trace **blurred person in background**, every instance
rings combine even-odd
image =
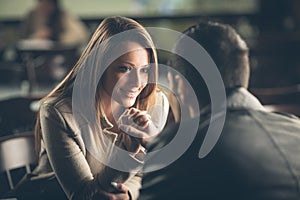
[[[69,66],[74,64],[80,53],[88,41],[90,34],[86,25],[78,18],[62,8],[60,0],[36,0],[36,5],[28,14],[22,24],[21,29],[21,39],[17,44],[17,49],[22,60],[26,65],[35,64],[31,71],[35,73],[29,77],[34,77],[37,80],[32,80],[30,84],[34,84],[38,83],[44,85],[48,85],[57,84],[66,74],[70,70]],[[34,49],[33,53],[30,51]]]
[[[77,18],[66,11],[61,7],[59,0],[36,0],[37,3],[34,9],[29,12],[23,23],[22,27],[21,38],[26,39],[42,39],[49,40],[61,43],[65,45],[85,45],[89,37],[89,32],[87,28],[84,23]]]

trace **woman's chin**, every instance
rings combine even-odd
[[[123,99],[125,100],[121,101],[121,105],[125,107],[132,107],[134,104],[136,99],[125,99],[127,100]]]

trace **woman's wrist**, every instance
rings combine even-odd
[[[146,149],[146,148],[141,145],[139,145],[139,149],[134,153],[131,153],[131,156],[138,160],[143,162],[145,158],[147,150]]]

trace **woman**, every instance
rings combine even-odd
[[[133,20],[122,17],[111,17],[103,20],[99,26],[76,64],[71,71],[59,85],[47,96],[42,101],[36,127],[36,141],[40,156],[39,164],[33,173],[42,176],[48,174],[55,174],[67,197],[71,199],[95,199],[103,197],[121,199],[137,199],[141,178],[138,172],[143,161],[144,147],[147,142],[162,130],[166,122],[169,106],[168,102],[164,94],[156,86],[157,72],[157,55],[152,41],[146,30],[139,24]]]

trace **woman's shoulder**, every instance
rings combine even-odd
[[[167,95],[163,90],[158,88],[156,91],[156,98],[155,105],[151,106],[157,108],[154,110],[160,110],[160,113],[168,113],[169,107],[169,102],[167,96]]]
[[[152,122],[157,126],[155,127],[159,127],[160,131],[161,131],[165,124],[166,123],[169,110],[169,102],[167,96],[163,90],[159,89],[157,89],[156,92],[156,100],[154,105],[151,105],[148,111],[148,114],[150,114]]]
[[[64,98],[52,97],[50,97],[41,102],[40,109],[43,110],[48,108],[53,109],[54,109],[63,113],[67,112],[71,112],[72,110],[72,102],[71,98],[68,97]]]
[[[73,130],[70,132],[74,132],[74,133],[78,131],[78,126],[77,122],[73,113],[74,113],[72,109],[72,99],[70,98],[62,98],[50,97],[41,103],[40,108],[40,114],[41,118],[50,120],[55,121],[62,124],[62,126],[71,130]]]
[[[167,96],[167,95],[162,89],[158,88],[156,91],[156,104],[158,104],[163,105],[168,107],[169,106],[169,102]]]

